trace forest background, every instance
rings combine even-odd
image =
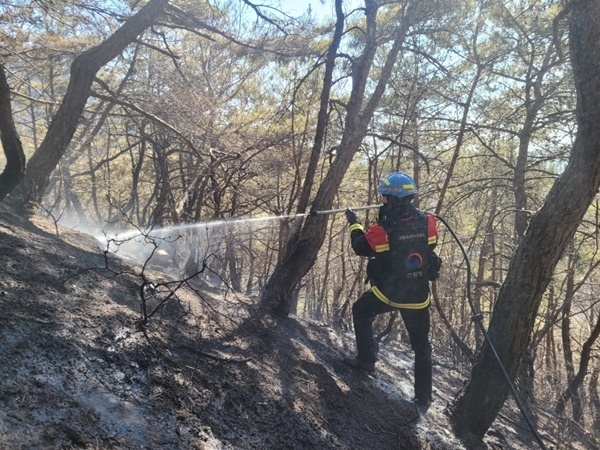
[[[471,364],[485,344],[478,322],[489,325],[503,285],[525,239],[530,220],[542,209],[557,179],[565,173],[577,141],[577,77],[572,76],[568,13],[581,4],[546,1],[422,1],[414,8],[404,2],[334,2],[330,13],[293,15],[277,5],[259,5],[251,1],[207,2],[149,2],[142,8],[155,13],[115,54],[84,77],[90,85],[79,112],[73,104],[74,76],[87,68],[84,57],[103,47],[141,6],[136,2],[31,2],[14,0],[0,4],[0,60],[10,91],[14,129],[22,146],[25,178],[11,195],[58,222],[107,239],[114,250],[160,266],[178,278],[199,274],[205,281],[256,297],[256,302],[270,307],[269,280],[307,238],[319,236],[318,254],[296,271],[302,278],[283,294],[284,312],[323,321],[344,329],[351,328],[350,305],[364,289],[365,261],[352,255],[343,215],[329,215],[321,230],[312,227],[309,210],[377,204],[376,185],[386,173],[401,170],[413,176],[419,188],[418,207],[442,216],[457,233],[470,259],[475,320],[466,295],[466,260],[447,229],[442,225],[439,252],[444,261],[441,278],[436,282],[432,338],[436,352],[453,355],[457,364]],[[589,430],[600,430],[598,273],[598,200],[592,195],[564,249],[550,245],[542,250],[556,253],[556,265],[542,281],[537,304],[528,310],[532,327],[521,327],[523,348],[510,371],[526,403],[549,402],[573,424]],[[402,324],[381,319],[378,325],[388,339],[403,339]],[[472,434],[482,435],[490,424],[485,419],[481,425],[467,427]],[[278,218],[246,223],[235,218]],[[66,115],[73,120],[63,130],[57,129]],[[363,223],[372,222],[373,212],[362,213]],[[135,229],[142,239],[122,238]],[[3,147],[7,152],[7,130],[2,128]],[[39,149],[58,150],[51,158]],[[4,176],[13,169],[8,157]]]

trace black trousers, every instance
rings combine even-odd
[[[432,396],[432,369],[431,344],[429,340],[430,322],[430,310],[429,307],[417,310],[399,308],[400,313],[408,333],[411,347],[415,355],[414,382],[415,396],[418,401],[430,401]],[[376,362],[378,345],[373,335],[373,322],[378,314],[399,310],[380,301],[371,291],[367,291],[355,302],[352,308],[357,350],[357,359],[366,362]]]

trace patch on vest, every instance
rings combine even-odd
[[[413,253],[408,255],[405,259],[405,265],[407,269],[412,271],[420,269],[423,265],[423,257],[418,253]]]

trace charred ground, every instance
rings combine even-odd
[[[7,203],[0,204],[0,449],[54,449],[58,448],[127,449],[452,449],[464,447],[453,437],[443,411],[465,376],[438,354],[435,365],[435,404],[420,418],[411,400],[411,353],[403,343],[384,346],[376,378],[354,372],[341,363],[342,356],[354,353],[353,336],[336,331],[325,324],[291,318],[276,323],[246,321],[252,301],[244,296],[200,285],[178,290],[176,295],[158,308],[145,327],[140,326],[142,280],[155,282],[156,292],[143,291],[152,312],[166,296],[159,283],[169,281],[161,274],[103,255],[99,243],[88,235],[56,227],[53,222],[38,218],[26,220]],[[524,449],[536,447],[517,415],[508,408],[485,442],[488,448]]]

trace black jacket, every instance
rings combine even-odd
[[[365,232],[360,223],[350,224],[352,247],[357,255],[372,257],[367,267],[367,272],[372,285],[372,291],[381,300],[393,306],[420,309],[429,305],[429,281],[438,277],[441,261],[434,251],[438,237],[436,218],[419,210],[411,203],[392,207],[384,205],[380,211],[380,220]]]

